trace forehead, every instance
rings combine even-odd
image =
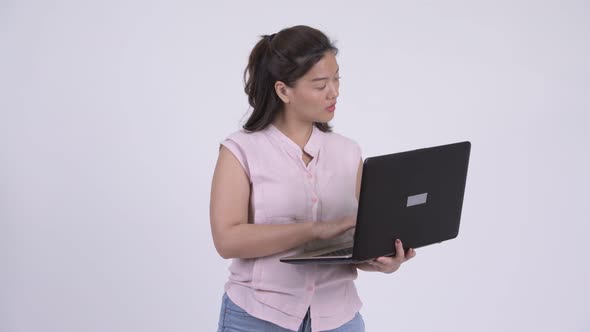
[[[339,67],[336,58],[332,52],[327,52],[322,58],[322,59],[315,64],[302,78],[306,81],[311,82],[316,78],[328,78],[333,76],[338,71]],[[318,80],[317,83],[322,81]]]

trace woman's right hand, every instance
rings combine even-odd
[[[355,228],[356,224],[356,215],[333,221],[326,221],[314,222],[313,235],[314,233],[314,239],[319,240],[324,240],[332,238],[337,236],[353,228]]]

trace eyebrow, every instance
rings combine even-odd
[[[319,78],[315,78],[309,81],[313,82],[323,80],[325,80],[329,78],[327,77],[317,77]],[[336,71],[336,75],[339,71],[339,66],[337,70]]]

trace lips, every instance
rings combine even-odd
[[[326,110],[330,110],[334,108],[336,104],[335,102],[334,104],[330,105],[327,107],[326,106]]]

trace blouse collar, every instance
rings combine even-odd
[[[298,158],[300,158],[302,149],[292,140],[281,131],[272,123],[268,126],[268,130],[271,135],[282,143],[290,152],[295,153]],[[308,141],[302,150],[310,155],[315,158],[318,154],[321,146],[321,140],[323,132],[314,125],[312,127],[312,132]]]

